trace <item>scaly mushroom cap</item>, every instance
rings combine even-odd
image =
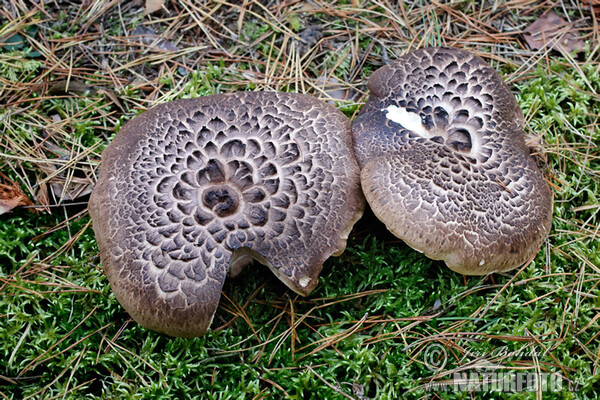
[[[116,297],[132,317],[142,326],[175,336],[199,336],[207,331],[217,307],[226,274],[234,275],[253,259],[269,266],[284,283],[297,293],[307,295],[315,288],[324,260],[344,250],[349,231],[362,214],[364,204],[359,181],[360,171],[353,155],[349,120],[335,108],[307,95],[267,92],[243,92],[176,101],[158,106],[127,122],[104,152],[98,182],[90,199],[89,207],[104,269]]]
[[[361,167],[361,183],[367,200],[374,212],[396,236],[431,258],[445,261],[452,270],[468,275],[476,275],[512,269],[522,264],[536,253],[551,227],[552,195],[524,140],[523,115],[514,97],[499,75],[482,59],[467,52],[452,48],[427,48],[410,53],[376,71],[369,80],[370,98],[352,124],[355,143],[355,153]]]

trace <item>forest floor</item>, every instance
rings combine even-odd
[[[142,398],[263,399],[532,398],[600,398],[600,149],[600,54],[598,1],[391,1],[387,0],[309,1],[206,0],[46,1],[0,0],[0,173],[0,362],[0,397],[8,399]],[[497,70],[514,93],[525,115],[527,135],[545,141],[544,175],[555,196],[551,233],[534,260],[508,273],[466,277],[449,270],[442,262],[430,260],[391,235],[369,210],[356,226],[344,254],[325,263],[317,289],[305,299],[291,292],[264,267],[252,266],[227,282],[210,334],[196,339],[172,338],[137,326],[117,302],[104,275],[86,204],[96,179],[102,151],[125,122],[154,105],[171,100],[226,92],[268,90],[308,93],[330,102],[352,119],[369,96],[365,82],[374,70],[417,48],[441,45],[458,47],[477,53]],[[496,385],[476,386],[457,377],[494,378]]]

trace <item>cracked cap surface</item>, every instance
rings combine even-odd
[[[359,168],[352,152],[350,124],[347,118],[335,108],[307,95],[269,92],[242,92],[175,101],[157,106],[128,122],[103,153],[99,179],[90,199],[89,207],[104,269],[116,297],[132,317],[142,326],[175,336],[198,336],[207,332],[217,307],[226,275],[234,275],[253,259],[268,266],[286,285],[299,294],[306,295],[315,288],[324,260],[344,250],[349,232],[364,210],[364,201],[360,189]]]
[[[370,97],[352,124],[356,155],[361,168],[361,183],[367,200],[374,212],[390,231],[414,248],[437,260],[444,260],[451,269],[467,275],[479,275],[512,269],[522,264],[536,253],[549,232],[552,212],[552,195],[524,140],[523,115],[515,98],[500,76],[482,59],[468,52],[453,48],[436,47],[417,50],[376,71],[369,80]]]

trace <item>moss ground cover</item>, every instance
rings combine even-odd
[[[585,0],[550,3],[526,0],[481,2],[366,1],[290,2],[164,1],[160,11],[144,14],[144,2],[88,2],[0,2],[0,166],[3,182],[14,181],[37,207],[19,208],[0,216],[0,397],[9,399],[146,398],[266,399],[529,398],[598,398],[600,370],[599,322],[600,316],[600,175],[600,63],[597,14]],[[474,50],[496,68],[513,89],[526,116],[528,136],[546,142],[540,163],[556,199],[551,234],[533,261],[515,271],[483,277],[464,277],[417,253],[389,234],[369,211],[355,227],[345,254],[326,263],[316,290],[304,299],[287,290],[265,267],[253,266],[227,282],[211,333],[200,339],[174,339],[146,330],[133,323],[111,293],[102,269],[86,206],[89,189],[95,181],[101,153],[122,124],[152,105],[178,98],[244,90],[278,90],[308,93],[334,103],[351,118],[367,98],[366,80],[374,70],[412,48],[442,44]],[[578,55],[528,47],[521,34],[524,28],[549,10],[561,15],[586,46]],[[511,373],[528,373],[555,386],[526,391],[511,390],[517,386],[479,387],[456,383],[457,378],[495,373],[506,378]]]

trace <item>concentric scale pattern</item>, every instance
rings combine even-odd
[[[116,296],[133,318],[144,326],[176,336],[202,335],[208,328],[217,305],[226,274],[234,275],[253,259],[269,266],[282,281],[296,292],[306,295],[316,286],[322,264],[330,255],[342,253],[350,228],[362,214],[364,203],[360,190],[359,169],[352,152],[349,121],[336,109],[308,96],[283,93],[251,93],[246,92],[177,101],[157,106],[126,124],[104,153],[99,181],[90,201],[90,208],[105,270]]]
[[[465,51],[452,48],[427,48],[407,54],[391,64],[376,71],[369,80],[370,97],[352,125],[357,158],[362,169],[361,179],[366,198],[376,214],[394,234],[431,258],[445,260],[449,267],[464,274],[480,274],[511,269],[523,263],[537,251],[550,229],[552,209],[552,195],[524,140],[523,115],[513,95],[497,73],[481,59]]]

